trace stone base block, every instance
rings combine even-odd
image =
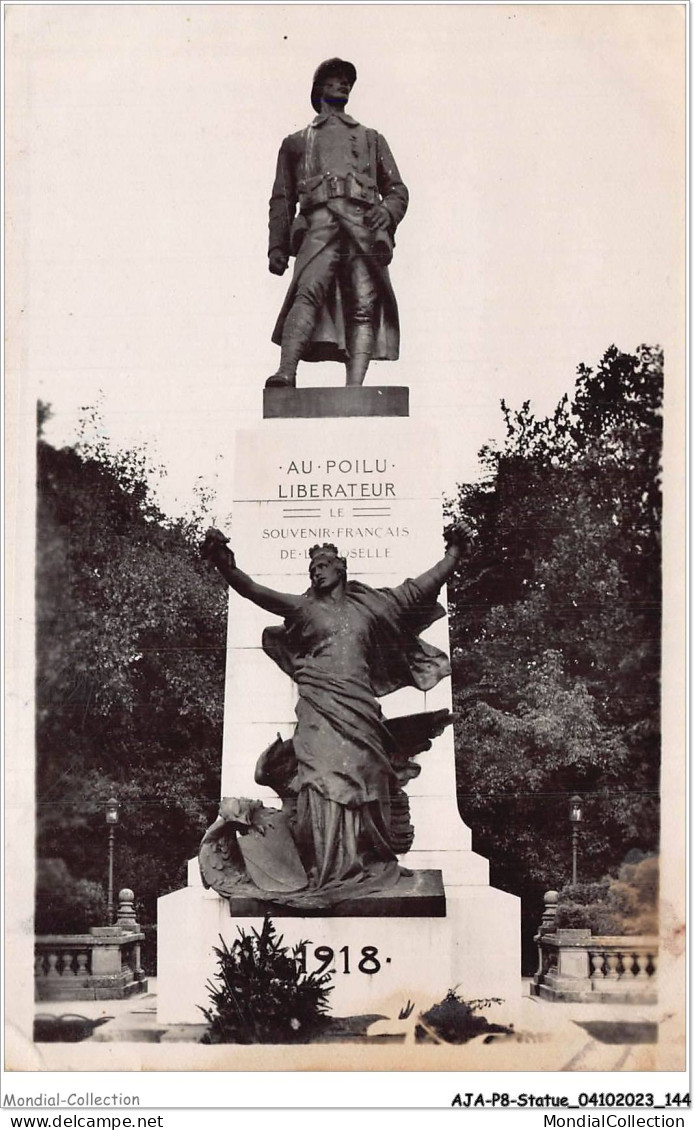
[[[629,1004],[642,1005],[657,1004],[658,998],[655,988],[647,986],[638,991],[617,985],[612,989],[606,990],[603,985],[595,989],[589,981],[586,986],[568,982],[564,984],[557,983],[553,985],[546,983],[533,987],[532,996],[538,996],[541,1000],[569,1003],[602,1004]]]
[[[130,973],[110,976],[41,978],[35,980],[35,1001],[86,1000],[116,1000],[125,999],[148,992],[148,980],[132,980]]]
[[[356,898],[346,899],[328,908],[316,909],[291,907],[279,901],[271,902],[246,896],[229,898],[230,913],[232,917],[263,917],[266,913],[273,917],[294,918],[300,915],[305,918],[337,917],[341,918],[350,917],[359,918],[385,916],[392,917],[444,917],[446,912],[446,902],[443,884],[440,872],[428,870],[416,872],[409,876],[402,876],[395,886],[384,891]]]
[[[263,394],[263,415],[265,419],[278,418],[338,418],[361,417],[407,417],[409,413],[409,388],[405,386],[363,386],[351,387],[265,388]]]
[[[446,888],[446,917],[283,917],[275,922],[287,945],[306,943],[306,967],[313,971],[321,965],[315,950],[324,945],[334,953],[329,967],[336,969],[330,1003],[332,1014],[341,1016],[375,1013],[395,1017],[409,999],[422,1009],[443,998],[449,989],[456,988],[466,999],[501,998],[510,1003],[521,999],[519,899],[487,886]],[[158,1022],[163,1024],[200,1023],[200,1008],[209,1004],[206,982],[214,976],[218,965],[214,951],[221,937],[230,945],[238,936],[238,926],[248,932],[261,927],[263,918],[231,917],[227,900],[199,886],[192,886],[159,898],[158,961]]]

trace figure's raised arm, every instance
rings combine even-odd
[[[446,549],[443,558],[428,570],[414,579],[414,583],[424,596],[435,597],[444,583],[451,577],[467,554],[472,531],[465,525],[460,523],[448,531],[446,535]]]
[[[242,596],[266,611],[281,616],[288,616],[299,607],[302,597],[295,594],[283,593],[258,584],[247,574],[237,567],[234,554],[228,547],[228,539],[218,529],[210,528],[207,532],[201,551],[202,557],[212,562],[232,588]]]

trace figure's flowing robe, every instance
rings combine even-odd
[[[388,800],[394,773],[387,753],[392,743],[376,698],[406,686],[429,690],[451,671],[447,655],[419,638],[419,633],[445,613],[428,591],[409,579],[396,588],[375,590],[358,582],[349,582],[341,601],[318,600],[311,590],[282,627],[266,629],[262,638],[265,651],[292,678],[298,687],[297,724],[293,740],[297,763],[298,796],[295,835],[312,869],[312,887],[322,888],[354,882],[364,894],[367,888],[380,889],[398,880],[397,860],[388,842]]]

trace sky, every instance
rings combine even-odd
[[[368,383],[409,385],[412,415],[438,423],[445,437],[442,490],[477,475],[480,445],[503,434],[500,399],[515,407],[530,398],[539,413],[547,413],[573,384],[578,363],[595,364],[610,344],[632,352],[642,341],[666,347],[672,391],[682,356],[684,221],[684,7],[680,5],[36,5],[7,8],[8,403],[20,434],[32,435],[36,397],[53,406],[45,438],[57,445],[74,442],[85,406],[100,405],[101,433],[115,449],[145,445],[152,460],[167,468],[160,494],[165,511],[187,510],[198,479],[209,485],[231,458],[234,431],[260,421],[262,386],[279,359],[270,337],[288,282],[267,272],[267,206],[280,140],[311,121],[310,82],[318,62],[335,54],[354,62],[359,76],[348,109],[358,120],[385,134],[410,191],[411,205],[398,233],[391,275],[401,314],[401,359],[371,365]],[[342,384],[343,367],[324,363],[300,368],[300,384]]]

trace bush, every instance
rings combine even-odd
[[[101,884],[84,879],[75,879],[70,873],[63,859],[38,859],[37,864],[37,874],[35,908],[35,933],[40,934],[72,934],[87,933],[91,926],[105,925],[107,911],[105,894]]]
[[[219,966],[216,983],[207,982],[213,1008],[200,1008],[210,1025],[202,1043],[267,1043],[282,1044],[309,1041],[325,1027],[330,976],[304,973],[297,958],[303,942],[291,952],[277,933],[270,919],[266,916],[260,933],[254,930],[248,935],[239,927],[239,936],[229,949],[222,938],[222,948],[215,948]]]
[[[416,1029],[416,1037],[421,1040],[431,1033],[446,1043],[462,1044],[479,1035],[496,1033],[511,1034],[513,1029],[505,1026],[487,1022],[485,1017],[476,1014],[478,1008],[503,1002],[497,999],[486,1001],[465,1001],[451,988],[443,1000],[431,1007],[426,1013],[422,1014],[421,1019],[426,1027],[418,1025]]]
[[[606,876],[598,882],[565,886],[559,893],[556,921],[556,928],[589,928],[594,935],[631,935],[654,934],[658,932],[658,856],[652,855],[624,862],[615,876]]]

